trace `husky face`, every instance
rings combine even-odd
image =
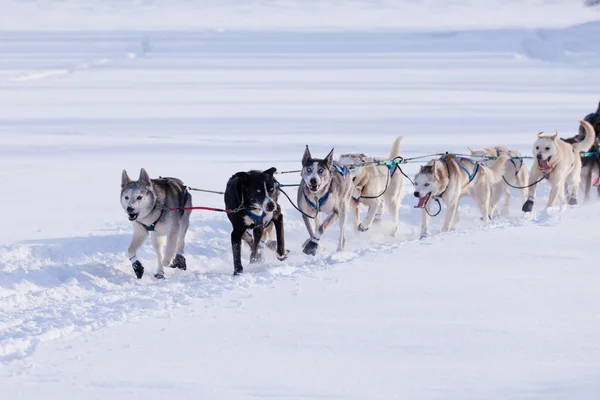
[[[416,175],[414,179],[415,190],[414,195],[418,200],[418,204],[414,208],[422,208],[426,207],[432,195],[434,196],[440,193],[440,182],[436,175],[435,169],[433,165],[421,166],[420,170]]]
[[[124,169],[122,173],[121,194],[121,205],[127,214],[130,221],[134,221],[139,218],[143,218],[151,213],[156,203],[156,197],[152,189],[152,183],[146,171],[142,167],[138,181],[132,181]]]
[[[301,175],[304,182],[311,192],[316,193],[329,184],[332,178],[331,170],[333,165],[333,148],[331,151],[324,159],[313,159],[307,145],[302,161],[302,168]]]
[[[243,201],[250,209],[261,210],[266,213],[270,213],[275,210],[278,198],[277,182],[273,176],[277,169],[273,167],[261,173],[260,171],[240,172],[236,174],[241,181],[240,188]]]
[[[557,142],[558,133],[551,136],[543,136],[541,131],[536,141],[533,148],[533,155],[537,160],[538,165],[540,169],[544,172],[549,172],[553,168],[550,163],[553,157],[555,157],[557,153]]]

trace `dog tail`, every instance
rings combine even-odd
[[[398,136],[395,140],[393,144],[392,149],[390,153],[389,158],[391,160],[395,158],[400,156],[402,136]]]
[[[579,152],[587,152],[593,145],[595,141],[595,132],[593,127],[587,121],[581,120],[579,122],[585,130],[586,134],[584,140],[578,143],[573,144],[574,148]]]
[[[499,183],[501,181],[504,174],[506,162],[510,159],[510,156],[505,153],[501,153],[501,154],[489,168],[490,174],[488,174],[490,179],[490,183],[493,184]]]

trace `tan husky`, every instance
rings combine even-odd
[[[507,182],[514,186],[521,187],[520,191],[524,202],[527,198],[527,190],[526,188],[529,174],[520,153],[517,151],[508,149],[504,146],[497,146],[493,147],[485,147],[478,149],[467,148],[473,156],[480,156],[497,157],[501,154],[508,154],[511,158],[506,162],[504,176]],[[492,218],[502,215],[509,216],[509,209],[511,194],[509,185],[502,179],[492,187],[492,196],[490,202],[490,214]],[[483,163],[488,167],[493,166],[493,160],[488,160]],[[501,209],[499,202],[504,195],[504,202]]]
[[[551,187],[547,207],[552,207],[557,197],[563,204],[576,205],[581,176],[582,163],[579,153],[587,150],[594,144],[595,134],[593,127],[587,121],[581,120],[579,122],[585,130],[586,134],[583,141],[571,144],[558,138],[558,133],[547,137],[540,132],[533,148],[533,154],[535,161],[532,166],[529,181],[531,185],[528,192],[529,196],[522,209],[525,213],[532,211],[536,192],[536,183],[545,178],[549,180]],[[567,193],[570,187],[571,192]]]
[[[421,208],[421,239],[427,237],[429,224],[430,212],[429,204],[431,198],[443,200],[447,207],[446,215],[442,230],[446,232],[454,228],[457,218],[457,211],[459,200],[462,196],[470,196],[481,209],[483,221],[487,224],[490,220],[490,209],[491,187],[502,179],[506,162],[510,157],[506,154],[501,154],[490,168],[463,157],[447,154],[436,160],[432,160],[426,165],[421,167],[414,179],[415,191],[413,195],[419,199],[416,208]]]
[[[386,205],[394,224],[392,234],[396,235],[398,228],[398,214],[403,192],[402,191],[404,179],[396,164],[390,167],[382,165],[354,169],[351,173],[357,190],[351,205],[354,209],[355,229],[363,232],[368,230],[376,218],[380,219]],[[344,165],[359,165],[363,163],[375,162],[379,160],[360,153],[348,153],[340,155],[340,163]],[[403,137],[398,137],[394,142],[388,160],[393,160],[400,156],[401,141]],[[360,214],[359,203],[368,206],[368,212],[366,218],[360,223]]]

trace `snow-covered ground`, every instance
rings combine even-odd
[[[4,228],[0,234],[0,370],[1,398],[214,398],[225,399],[292,398],[595,399],[600,391],[600,356],[596,340],[600,334],[600,272],[597,267],[595,222],[600,214],[599,201],[578,207],[543,211],[547,188],[542,186],[534,219],[522,218],[518,194],[513,195],[512,216],[482,228],[476,208],[466,199],[461,207],[458,231],[440,235],[441,216],[433,219],[434,237],[418,242],[419,215],[409,194],[402,203],[400,235],[392,239],[387,221],[365,233],[350,233],[345,252],[334,253],[337,227],[325,236],[326,251],[314,258],[301,254],[306,231],[296,211],[283,199],[289,259],[282,263],[269,256],[264,264],[247,266],[245,275],[233,279],[228,222],[222,214],[195,212],[187,239],[188,272],[167,271],[167,280],[135,279],[124,253],[132,232],[118,201],[121,169],[135,176],[142,166],[153,176],[179,176],[190,186],[221,190],[232,172],[253,168],[297,169],[306,143],[316,155],[357,150],[385,157],[396,135],[404,135],[402,154],[407,157],[443,151],[466,152],[466,146],[504,144],[528,154],[538,131],[558,129],[563,137],[575,133],[578,119],[594,110],[599,100],[600,28],[593,11],[568,1],[543,1],[511,2],[490,1],[489,8],[459,0],[446,6],[444,24],[435,19],[442,9],[435,1],[369,2],[363,14],[359,2],[321,2],[317,13],[308,2],[201,3],[209,18],[192,18],[200,4],[177,1],[165,12],[166,2],[88,3],[8,0],[0,17],[0,181],[3,185]],[[195,205],[222,206],[221,195],[194,194]],[[147,244],[139,255],[150,272],[154,267],[154,254]],[[298,175],[283,175],[283,183],[298,183]],[[288,11],[275,18],[264,9]],[[419,165],[411,164],[404,171],[413,175]],[[470,4],[468,15],[454,14]],[[189,30],[222,27],[227,31]],[[418,12],[432,17],[425,23]]]

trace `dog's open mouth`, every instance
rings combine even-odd
[[[129,213],[128,215],[128,219],[131,221],[135,221],[137,219],[138,215],[138,214]]]
[[[424,196],[420,197],[418,203],[414,208],[425,208],[431,196],[431,193],[428,193]]]
[[[314,192],[318,191],[319,187],[320,186],[314,185],[309,185],[309,187],[310,191]]]
[[[551,170],[552,170],[552,166],[549,163],[551,157],[547,157],[549,158],[545,160],[539,159],[538,162],[539,167],[543,172],[547,172]]]

